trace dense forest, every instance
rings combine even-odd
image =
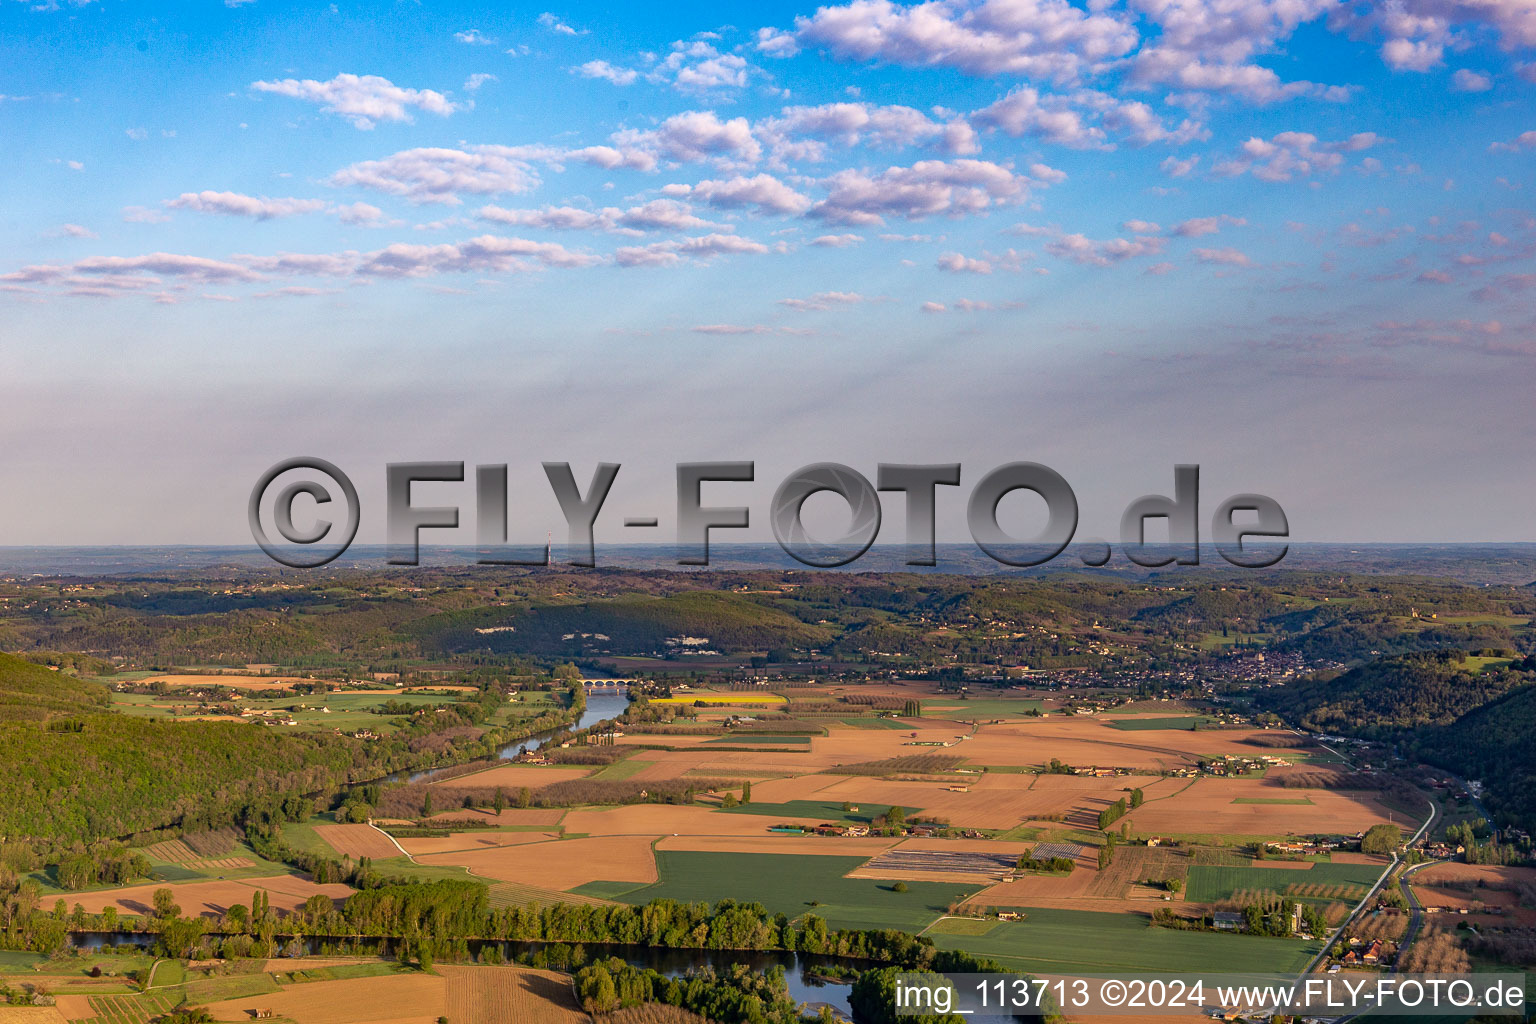
[[[694,592],[661,597],[635,596],[529,607],[520,611],[495,607],[433,616],[414,625],[410,631],[431,648],[452,654],[478,649],[546,655],[567,655],[597,649],[616,654],[648,653],[666,648],[668,640],[684,636],[707,637],[712,646],[731,651],[822,646],[833,638],[830,629],[805,623],[785,612],[730,593]],[[495,633],[475,632],[496,627]]]
[[[1486,785],[1486,802],[1493,811],[1528,829],[1536,828],[1536,681],[1536,655],[1510,660],[1471,657],[1459,648],[1374,659],[1341,674],[1325,673],[1259,695],[1259,704],[1311,729],[1396,742],[1419,758]]]
[[[287,802],[407,768],[453,763],[492,753],[510,735],[479,725],[502,700],[465,700],[404,726],[392,735],[365,742],[335,733],[288,734],[246,723],[154,720],[113,713],[103,708],[106,688],[0,653],[0,774],[7,780],[5,801],[0,801],[0,841],[30,840],[38,851],[58,851],[79,844],[165,829],[189,832],[274,819]],[[571,719],[570,713],[529,722],[529,728],[548,728]]]
[[[31,663],[9,654],[0,653],[0,722],[39,722],[58,715],[105,709],[110,701],[106,687],[79,679],[69,674]]]
[[[1448,726],[1423,730],[1414,738],[1413,747],[1419,756],[1456,771],[1466,777],[1483,780],[1487,788],[1485,801],[1493,813],[1523,824],[1528,831],[1536,831],[1536,687],[1524,687],[1474,710]]]
[[[1339,675],[1323,675],[1262,695],[1259,703],[1315,730],[1363,736],[1391,738],[1406,730],[1428,725],[1444,725],[1513,690],[1536,684],[1536,656],[1510,662],[1486,663],[1469,659],[1466,652],[1455,648],[1372,660]]]

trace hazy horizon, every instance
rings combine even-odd
[[[1390,5],[1268,0],[985,0],[602,7],[249,2],[181,8],[82,1],[0,4],[0,161],[11,185],[0,260],[0,436],[5,437],[0,544],[245,544],[248,492],[266,467],[292,455],[320,455],[351,473],[363,500],[361,543],[381,542],[384,464],[423,459],[510,464],[513,538],[564,528],[538,462],[569,461],[584,486],[598,460],[624,464],[603,514],[615,542],[622,514],[657,515],[662,544],[674,537],[675,462],[755,459],[756,483],[721,486],[713,503],[749,505],[759,543],[776,483],[806,463],[962,463],[962,487],[939,490],[939,538],[962,541],[969,486],[1003,462],[1040,461],[1072,483],[1082,510],[1079,537],[1117,537],[1120,511],[1138,495],[1170,492],[1176,462],[1202,465],[1201,530],[1225,495],[1258,491],[1283,505],[1298,542],[1535,541],[1530,396],[1536,381],[1536,180],[1536,11],[1520,0],[1406,0]],[[469,542],[475,501],[468,484],[423,486],[421,502],[460,505]],[[887,502],[883,543],[905,535],[900,504]],[[1029,509],[1005,508],[1026,533]]]

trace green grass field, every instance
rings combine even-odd
[[[706,741],[700,746],[762,747],[808,749],[812,738],[807,735],[780,735],[766,734],[740,734],[721,736]]]
[[[1155,928],[1143,917],[1129,914],[1022,908],[1027,917],[1022,923],[1002,922],[982,936],[947,934],[936,928],[929,931],[939,949],[960,949],[997,959],[1007,966],[1047,972],[1069,973],[1076,971],[1098,973],[1121,971],[1190,972],[1218,968],[1223,972],[1298,971],[1321,947],[1316,943],[1209,932],[1180,931]]]
[[[304,822],[286,822],[281,825],[281,838],[285,844],[297,850],[318,856],[332,858],[336,856],[335,850],[316,833],[313,826],[319,824],[335,824],[334,819],[328,815],[312,817]]]
[[[593,881],[574,888],[568,891],[575,894],[609,900],[617,900],[628,894],[646,886],[651,883],[638,883],[631,881]]]
[[[850,716],[837,719],[841,724],[849,727],[861,729],[883,729],[896,730],[908,727],[903,723],[895,719],[871,716],[867,717],[854,717]]]
[[[393,963],[371,962],[361,962],[306,970],[302,969],[292,971],[285,974],[277,974],[273,977],[279,985],[301,984],[305,983],[391,975],[399,973],[414,973],[413,969]]]
[[[37,954],[20,951],[2,950],[0,954],[0,972],[12,972],[31,971],[35,965],[44,962],[45,958]]]
[[[1121,719],[1105,722],[1113,728],[1126,731],[1163,730],[1179,730],[1188,731],[1194,729],[1197,725],[1202,728],[1214,724],[1217,720],[1207,716],[1189,715],[1152,718]]]
[[[1187,883],[1187,900],[1206,902],[1228,899],[1238,890],[1268,890],[1283,894],[1292,886],[1371,886],[1383,871],[1381,867],[1368,864],[1342,864],[1314,862],[1310,869],[1197,865],[1190,868]]]
[[[776,817],[789,821],[808,819],[864,824],[871,822],[876,817],[884,815],[890,810],[890,805],[860,803],[855,805],[858,811],[844,811],[842,802],[822,802],[810,800],[794,800],[780,803],[763,803],[755,802],[731,808],[721,808],[717,813],[751,814]],[[909,818],[916,808],[904,808]]]
[[[947,718],[963,722],[980,718],[988,719],[1027,715],[1031,711],[1040,711],[1043,706],[1041,700],[1026,698],[997,698],[962,700],[951,698],[935,698],[920,701],[923,717]]]
[[[655,762],[630,757],[604,766],[590,777],[594,779],[607,781],[628,779],[641,772]]]
[[[810,913],[823,917],[831,928],[922,930],[945,912],[946,908],[976,892],[981,886],[926,882],[908,882],[909,892],[891,892],[891,882],[841,877],[866,861],[860,857],[662,851],[656,853],[660,881],[617,897],[627,904],[642,904],[659,897],[688,902],[713,902],[726,897],[745,902],[760,902],[771,912],[781,912],[794,919]]]
[[[154,964],[150,987],[155,988],[183,985],[187,979],[186,965],[184,961],[176,960],[163,960]]]
[[[212,978],[190,983],[178,990],[185,993],[186,1002],[204,1003],[276,993],[280,988],[270,975],[263,973],[251,973]]]
[[[982,936],[987,935],[1003,923],[995,920],[949,917],[936,922],[927,930],[926,935]]]
[[[479,882],[488,886],[498,884],[495,879],[474,875],[464,866],[417,864],[402,856],[373,861],[374,868],[386,876],[401,876],[420,881],[429,881],[450,880]]]

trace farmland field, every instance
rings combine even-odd
[[[445,966],[439,969],[446,983],[444,1016],[456,1024],[502,1021],[524,1024],[587,1024],[588,1016],[577,1006],[568,977],[554,972],[525,969]]]
[[[344,884],[319,885],[297,874],[234,880],[142,885],[80,893],[72,902],[80,904],[87,913],[100,913],[105,907],[114,906],[121,914],[144,915],[152,913],[154,890],[162,888],[170,889],[184,916],[215,918],[221,916],[234,904],[249,904],[257,891],[267,891],[272,909],[284,912],[298,909],[311,895],[324,895],[336,900],[343,900],[354,891]]]
[[[400,851],[387,835],[367,824],[327,824],[315,826],[315,832],[338,854],[350,857],[355,860],[361,857],[381,859],[397,856]]]
[[[1124,731],[1162,730],[1187,730],[1191,731],[1216,723],[1215,719],[1205,716],[1176,716],[1174,717],[1132,718],[1126,717],[1116,718],[1107,722],[1111,727]]]
[[[783,818],[787,821],[806,820],[867,824],[877,817],[883,816],[889,812],[891,805],[856,803],[857,810],[845,810],[842,802],[824,802],[808,800],[792,800],[779,803],[763,803],[755,801],[732,808],[723,808],[717,813],[730,814],[750,814]],[[916,808],[905,808],[909,816]]]
[[[1339,864],[1316,862],[1306,868],[1284,867],[1193,866],[1189,871],[1187,885],[1187,899],[1204,902],[1230,899],[1235,892],[1246,890],[1269,890],[1285,895],[1323,897],[1330,895],[1325,890],[1337,889],[1344,894],[1358,890],[1359,896],[1378,879],[1385,865],[1361,864]]]
[[[1223,972],[1297,971],[1321,947],[1316,943],[1219,933],[1169,930],[1152,927],[1146,918],[1132,914],[1025,908],[1026,920],[1017,923],[1003,922],[983,936],[933,934],[935,945],[945,949],[962,949],[1001,960],[1006,966],[1046,972],[1102,972],[1125,971],[1182,972],[1218,967]]]
[[[785,697],[771,693],[739,693],[700,692],[668,697],[653,698],[651,702],[661,704],[693,704],[701,701],[707,704],[738,705],[745,704],[771,705],[787,703]]]
[[[462,866],[479,876],[563,891],[598,880],[628,880],[641,883],[654,881],[657,877],[651,854],[652,835],[611,835],[539,842],[426,855],[417,858],[420,863],[431,866]]]
[[[831,928],[895,928],[919,932],[951,906],[979,890],[977,885],[909,881],[907,893],[892,892],[888,881],[843,877],[863,864],[866,858],[830,856],[810,858],[771,854],[727,854],[657,850],[656,860],[660,881],[620,896],[623,902],[639,905],[661,897],[687,902],[716,900],[725,895],[740,901],[761,903],[771,912],[781,912],[794,919],[810,913],[823,917]]]
[[[411,973],[380,977],[354,978],[306,983],[263,993],[250,993],[207,1002],[207,1010],[219,1021],[251,1020],[256,1010],[271,1010],[273,1015],[289,1018],[301,1024],[361,1024],[373,1021],[430,1021],[443,1014],[446,1003],[446,983],[444,977]]]

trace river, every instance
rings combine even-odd
[[[602,720],[615,718],[624,713],[628,705],[627,692],[621,691],[616,693],[587,693],[585,710],[574,725],[565,726],[533,734],[502,747],[496,755],[498,759],[510,759],[526,751],[536,749],[558,733],[569,732],[588,727]],[[444,768],[439,767],[411,772],[396,772],[378,781],[399,782],[403,781],[414,782],[430,778]]]
[[[501,758],[511,758],[525,751],[536,748],[556,733],[586,728],[602,720],[615,718],[624,713],[628,705],[627,695],[623,692],[613,693],[587,693],[586,698],[586,708],[574,726],[533,735],[505,747],[497,754]]]
[[[755,972],[763,972],[775,966],[783,967],[790,997],[801,1003],[827,1003],[847,1018],[852,1016],[849,1000],[852,983],[825,979],[817,973],[819,967],[833,964],[861,968],[869,966],[866,962],[834,957],[818,957],[786,951],[742,951],[679,949],[613,944],[583,943],[587,961],[617,957],[637,967],[653,969],[670,977],[680,977],[692,969],[708,966],[724,971],[734,964],[746,964]],[[83,949],[98,949],[108,945],[141,945],[149,938],[143,935],[82,932],[71,934],[72,944]],[[468,943],[475,955],[488,945],[499,945],[504,956],[509,960],[520,954],[532,952],[547,944],[524,942],[498,942],[482,940]],[[311,955],[318,955],[323,944],[340,942],[344,940],[307,937],[304,944]],[[392,940],[375,940],[382,956],[392,956]]]

